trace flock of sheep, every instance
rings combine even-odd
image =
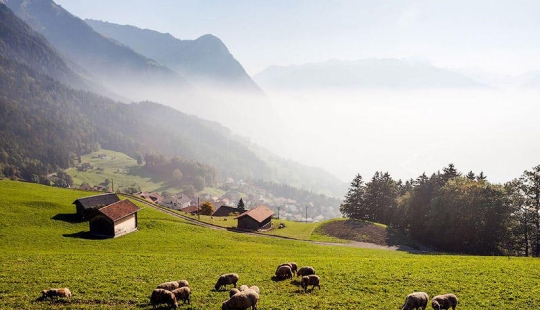
[[[227,284],[235,286],[229,291],[229,299],[222,303],[221,310],[247,309],[256,310],[259,299],[260,289],[256,286],[252,286],[242,285],[238,288],[235,287],[240,277],[235,273],[230,273],[219,276],[213,290],[218,291],[222,288],[226,289]],[[187,280],[181,280],[162,283],[155,288],[150,297],[150,303],[154,309],[161,304],[166,304],[172,308],[177,309],[179,301],[190,304],[191,302],[191,290]],[[289,262],[278,266],[275,273],[275,279],[278,280],[292,279],[293,275],[301,276],[301,285],[305,293],[311,285],[311,292],[316,286],[320,289],[320,277],[315,274],[315,268],[306,266],[299,269],[297,264],[293,262]],[[406,296],[405,303],[400,310],[425,310],[429,300],[428,294],[424,292],[415,292]],[[458,302],[457,297],[453,294],[436,295],[431,301],[432,308],[436,310],[442,310],[455,309]],[[48,298],[71,297],[71,291],[67,288],[62,288],[58,289],[42,290],[42,299]]]

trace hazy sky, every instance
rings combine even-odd
[[[540,69],[540,1],[453,0],[443,1],[289,0],[55,0],[76,16],[135,26],[170,33],[180,39],[195,39],[205,34],[212,34],[220,38],[251,76],[271,65],[285,65],[327,61],[331,59],[354,60],[367,58],[410,57],[428,61],[440,67],[508,74],[519,74]],[[537,117],[540,113],[540,92],[515,89],[486,89],[474,91],[363,91],[347,93],[326,93],[315,90],[270,95],[268,107],[274,111],[260,121],[260,111],[248,111],[253,105],[222,106],[222,110],[212,110],[209,119],[215,120],[279,155],[309,165],[321,167],[348,182],[359,172],[368,180],[376,170],[388,171],[397,179],[415,178],[424,172],[431,174],[453,162],[461,172],[484,172],[493,183],[505,182],[520,176],[524,170],[540,164],[540,124]]]
[[[285,65],[325,61],[330,59],[353,60],[372,57],[414,57],[428,60],[439,66],[453,68],[472,67],[490,71],[517,74],[527,71],[540,69],[540,40],[537,33],[540,28],[540,1],[532,0],[525,1],[515,0],[509,1],[485,0],[419,1],[405,0],[399,1],[327,0],[154,0],[57,0],[56,2],[77,16],[136,26],[170,33],[179,39],[193,39],[208,33],[218,36],[252,76],[270,65]]]

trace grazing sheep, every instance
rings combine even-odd
[[[453,294],[443,294],[445,295],[440,295],[433,297],[432,302],[432,308],[434,309],[441,310],[445,309],[446,310],[451,308],[455,310],[456,307],[458,303],[457,297]]]
[[[236,294],[240,292],[240,290],[236,288],[234,288],[230,290],[229,295],[231,297]]]
[[[178,305],[175,295],[171,292],[167,290],[163,289],[154,289],[152,293],[150,298],[150,302],[153,307],[153,309],[156,309],[158,305],[165,303],[167,304],[174,309],[177,309]]]
[[[303,276],[302,279],[301,285],[305,292],[307,292],[307,287],[310,285],[312,285],[312,290],[310,291],[314,291],[313,290],[316,285],[319,289],[320,291],[320,277],[312,274],[312,275]]]
[[[282,265],[277,269],[275,274],[276,278],[281,279],[293,278],[292,277],[292,273],[290,265]]]
[[[173,295],[174,294],[177,301],[177,302],[181,300],[185,305],[186,301],[190,304],[190,299],[191,291],[189,287],[187,286],[183,286],[172,291]]]
[[[177,281],[178,285],[179,289],[181,287],[189,287],[189,282],[186,280],[181,280]]]
[[[402,305],[402,310],[413,310],[413,309],[417,310],[419,309],[424,310],[426,309],[429,298],[428,294],[424,292],[413,292],[415,293],[407,294],[405,302],[403,306]]]
[[[71,291],[67,288],[57,288],[59,289],[54,289],[42,290],[42,299],[49,298],[55,298],[63,297],[70,298],[72,295]]]
[[[180,287],[178,281],[169,281],[171,282],[165,282],[160,284],[155,288],[171,291]]]
[[[242,309],[246,309],[250,307],[252,310],[256,310],[258,301],[260,296],[253,290],[249,289],[248,290],[237,293],[230,297],[230,299],[222,303],[222,310]]]
[[[250,288],[246,285],[242,285],[238,288],[239,290],[240,291],[244,291]]]
[[[249,287],[249,289],[254,291],[258,294],[260,294],[260,290],[258,286],[253,286]]]
[[[228,274],[224,274],[220,276],[216,284],[215,285],[215,289],[216,291],[223,287],[227,288],[226,287],[227,284],[233,284],[236,289],[236,284],[239,278],[240,277],[236,274],[234,273],[230,273]]]
[[[313,267],[305,266],[303,267],[301,267],[297,272],[297,276],[304,276],[311,275],[315,274],[315,271]]]
[[[297,274],[296,273],[298,269],[298,265],[294,262],[287,262],[282,264],[277,267],[276,271],[277,273],[277,269],[278,271],[280,267],[284,266],[288,266],[290,267],[293,274]]]

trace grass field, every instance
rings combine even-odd
[[[221,303],[228,298],[228,291],[212,292],[217,277],[222,273],[235,272],[240,276],[239,284],[256,285],[261,289],[259,309],[400,309],[406,294],[415,291],[425,291],[431,296],[452,291],[459,297],[458,309],[540,309],[540,260],[531,258],[459,256],[455,255],[417,255],[404,252],[315,245],[308,242],[251,236],[233,232],[220,231],[192,225],[148,207],[139,212],[139,231],[119,238],[102,240],[85,239],[88,223],[76,223],[71,220],[75,211],[72,203],[75,199],[92,193],[60,189],[25,183],[1,180],[0,188],[0,309],[151,309],[147,299],[157,284],[171,280],[188,279],[193,292],[191,305],[180,305],[179,309],[220,309]],[[288,261],[314,266],[321,278],[321,290],[303,293],[296,279],[276,282],[271,279],[277,265]],[[41,289],[68,286],[74,295],[70,300],[38,301]]]

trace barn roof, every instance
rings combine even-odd
[[[214,216],[228,216],[232,213],[240,213],[240,210],[236,207],[226,206],[222,205],[211,215]]]
[[[106,194],[96,195],[77,199],[72,203],[77,205],[77,201],[84,209],[89,209],[94,208],[100,206],[106,206],[116,202],[120,201],[120,198],[114,193],[107,193]]]
[[[115,222],[132,214],[137,212],[141,209],[128,199],[124,199],[126,200],[119,201],[101,208],[97,211],[103,214],[109,218],[114,222]]]
[[[274,211],[271,210],[264,206],[260,206],[258,207],[250,210],[243,213],[236,217],[236,219],[246,216],[248,216],[252,218],[256,221],[260,223],[261,223],[269,217],[273,216],[274,212]]]

